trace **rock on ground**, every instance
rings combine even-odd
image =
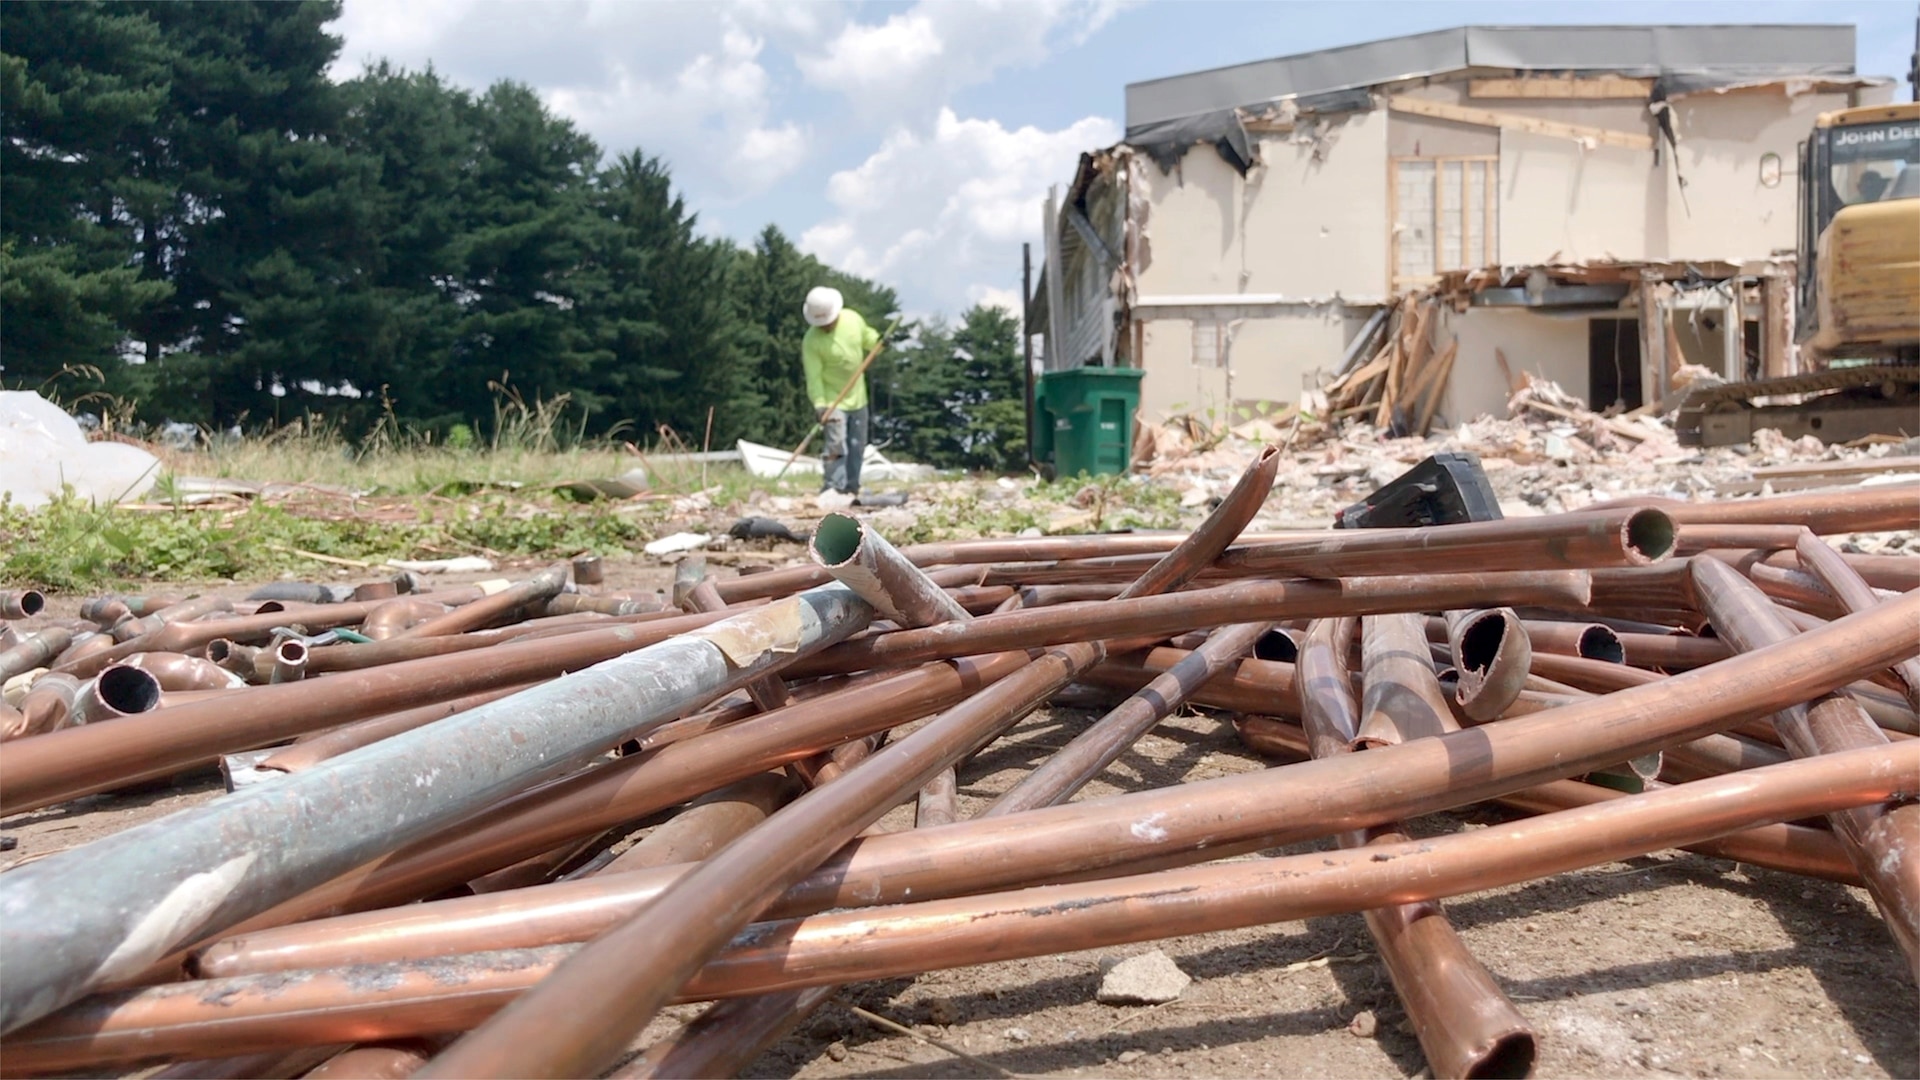
[[[1096,994],[1096,1001],[1107,1004],[1161,1004],[1178,999],[1192,981],[1163,951],[1155,950],[1119,961],[1107,970]]]

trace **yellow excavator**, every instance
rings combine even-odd
[[[1803,374],[1700,387],[1686,397],[1675,430],[1684,444],[1710,446],[1746,443],[1756,429],[1772,427],[1794,438],[1810,434],[1832,444],[1875,434],[1920,436],[1920,99],[1916,102],[1852,108],[1821,114],[1800,150],[1798,247],[1795,333]]]

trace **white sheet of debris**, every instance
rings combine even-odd
[[[112,442],[88,442],[73,416],[32,391],[0,391],[0,496],[9,497],[14,505],[31,509],[41,507],[59,495],[63,487],[71,486],[77,497],[96,503],[113,503],[141,497],[153,487],[161,472],[160,460],[138,447]]]

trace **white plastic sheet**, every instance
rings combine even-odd
[[[149,491],[160,476],[161,464],[154,456],[134,446],[109,442],[89,443],[73,417],[32,391],[0,391],[0,495],[9,496],[16,507],[37,508],[57,497],[64,486],[71,486],[78,497],[99,504],[139,498]]]

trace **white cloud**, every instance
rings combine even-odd
[[[973,302],[1015,302],[1020,242],[1039,240],[1040,205],[1048,185],[1069,180],[1080,153],[1115,142],[1121,133],[1116,121],[1091,116],[1055,132],[1029,126],[1010,130],[993,120],[963,119],[943,107],[928,135],[898,129],[861,165],[832,175],[827,192],[836,214],[802,233],[800,245],[835,266],[884,281],[934,308],[955,311]]]
[[[975,0],[967,3],[923,0],[911,9],[893,14],[880,24],[848,23],[815,54],[795,55],[796,64],[811,84],[845,94],[858,112],[872,120],[922,119],[946,104],[958,88],[989,80],[1000,67],[1038,65],[1062,39],[1076,44],[1108,21],[1121,5],[1121,0]]]
[[[349,0],[334,30],[346,39],[334,77],[351,78],[370,60],[384,57],[416,70],[430,64],[456,84],[478,89],[505,77],[531,84],[549,105],[593,135],[609,155],[636,148],[668,160],[680,185],[704,202],[731,202],[763,192],[804,163],[810,129],[802,119],[779,116],[782,92],[764,62],[765,49],[810,50],[845,21],[838,4],[791,5],[759,0],[730,5],[633,3],[616,0],[557,0],[540,3],[508,3],[495,0]]]

